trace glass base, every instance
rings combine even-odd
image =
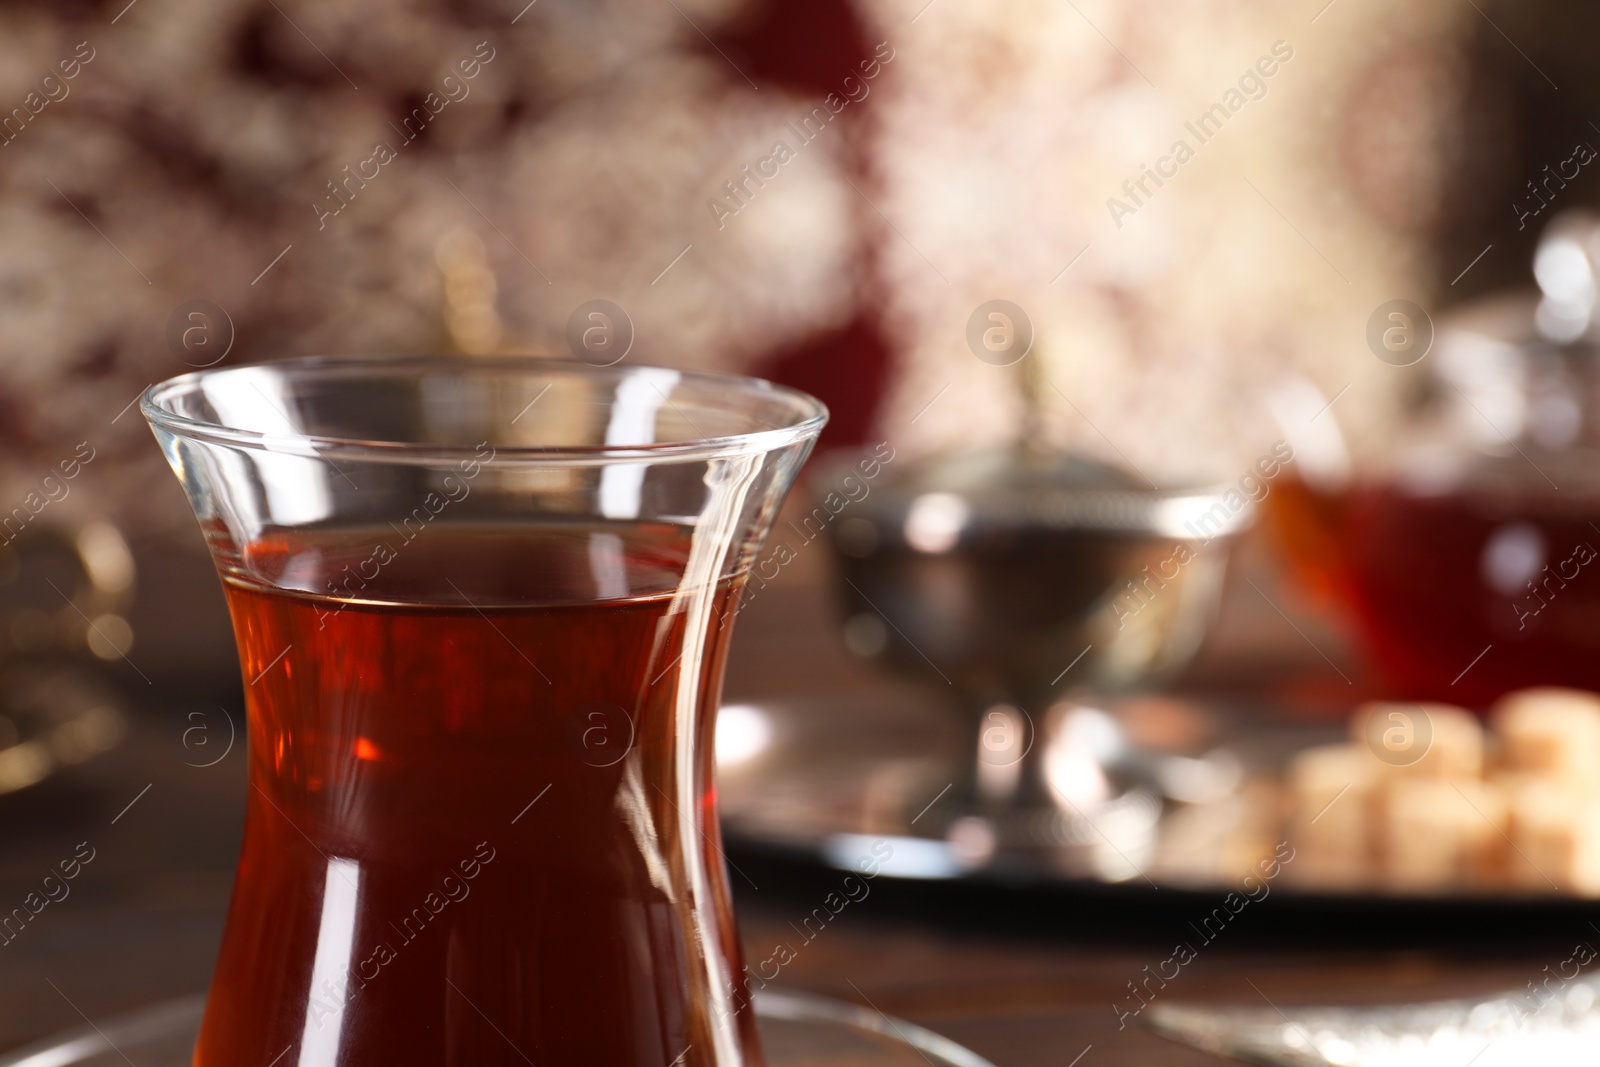
[[[948,1067],[994,1067],[989,1061],[924,1028],[851,1003],[804,994],[762,992],[754,998],[768,1067]],[[0,1058],[0,1067],[118,1067],[131,1062],[143,1067],[189,1067],[204,1005],[204,997],[196,996],[148,1007],[102,1024],[50,1038]]]

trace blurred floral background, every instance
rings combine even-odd
[[[1402,418],[1406,380],[1367,352],[1362,333],[1374,306],[1401,297],[1437,308],[1525,276],[1535,226],[1517,216],[1525,183],[1599,133],[1584,117],[1597,92],[1577,44],[1596,17],[1572,3],[1216,3],[1002,0],[628,0],[312,5],[286,0],[80,2],[0,5],[0,431],[5,499],[20,498],[82,441],[95,450],[93,490],[60,502],[62,513],[109,514],[126,523],[183,521],[160,470],[131,403],[147,384],[194,366],[324,352],[510,351],[565,356],[567,320],[582,302],[608,298],[626,310],[637,336],[628,359],[762,373],[819,392],[835,411],[831,444],[889,437],[914,455],[1013,435],[1020,402],[1014,373],[973,359],[963,338],[968,316],[984,299],[1011,299],[1031,316],[1045,379],[1042,434],[1170,480],[1231,476],[1278,434],[1263,397],[1291,374],[1333,399],[1353,437],[1375,448]],[[1221,102],[1227,124],[1202,143],[1188,127]],[[1189,141],[1194,158],[1162,164],[1176,141]],[[1161,185],[1149,184],[1150,167],[1177,168]]]

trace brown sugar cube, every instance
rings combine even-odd
[[[1600,798],[1589,792],[1562,788],[1557,782],[1531,779],[1510,789],[1510,835],[1514,850],[1507,860],[1507,882],[1513,887],[1544,893],[1560,892],[1586,896],[1600,896]]]
[[[1503,889],[1512,852],[1510,833],[1511,809],[1510,794],[1504,787],[1490,782],[1454,782],[1471,815],[1465,831],[1467,846],[1464,857],[1463,878],[1469,886],[1488,889]],[[1469,812],[1462,812],[1465,819]]]
[[[1509,770],[1548,775],[1592,788],[1600,774],[1600,696],[1583,691],[1557,688],[1537,688],[1510,693],[1495,705],[1492,720],[1504,764]]]
[[[1456,781],[1482,778],[1486,735],[1477,717],[1462,708],[1444,704],[1403,702],[1373,702],[1358,707],[1349,725],[1353,742],[1368,749],[1381,765],[1407,775]]]
[[[1497,884],[1503,873],[1506,844],[1507,803],[1503,791],[1492,784],[1470,780],[1459,783],[1419,777],[1394,780],[1381,792],[1378,833],[1384,888],[1404,892],[1434,892]]]
[[[1286,786],[1291,813],[1290,836],[1297,854],[1290,870],[1295,881],[1320,888],[1352,888],[1369,884],[1373,875],[1369,812],[1374,787],[1376,761],[1363,749],[1351,744],[1318,746],[1298,753],[1289,765]]]

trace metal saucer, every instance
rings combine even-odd
[[[925,1028],[849,1003],[810,995],[764,991],[754,996],[767,1064],[771,1067],[991,1067],[992,1063]],[[145,1067],[190,1067],[205,999],[199,995],[148,1007],[111,1020],[32,1044],[0,1059],[0,1067],[119,1067],[130,1062]]]

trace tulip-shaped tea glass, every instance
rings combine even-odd
[[[142,407],[194,508],[225,587],[243,669],[249,721],[249,793],[242,856],[194,1062],[199,1067],[371,1064],[706,1067],[760,1064],[749,978],[742,971],[714,804],[711,736],[731,622],[747,568],[827,415],[814,398],[756,380],[643,367],[604,368],[538,359],[324,359],[205,371],[152,387]]]

